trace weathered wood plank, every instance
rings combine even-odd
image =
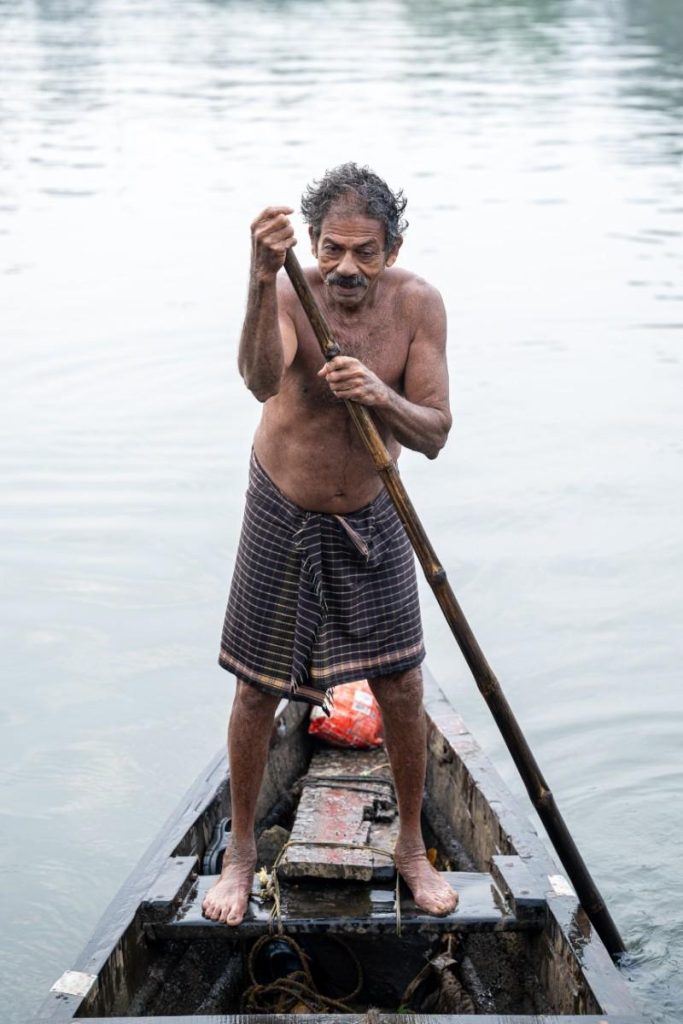
[[[163,865],[158,875],[141,902],[141,906],[153,912],[162,912],[175,902],[179,902],[186,893],[190,886],[192,878],[197,869],[198,859],[195,855],[183,857],[169,857]]]
[[[345,750],[323,747],[315,753],[306,776],[301,781],[302,791],[288,847],[280,864],[279,876],[286,879],[307,878],[341,879],[365,881],[393,877],[395,873],[392,856],[398,830],[398,815],[392,778],[384,750]]]
[[[546,902],[546,893],[536,877],[530,872],[522,858],[510,855],[493,855],[492,860],[491,873],[496,883],[509,900],[515,914],[520,920],[527,914],[537,916],[540,908],[545,908]]]

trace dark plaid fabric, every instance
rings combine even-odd
[[[329,708],[329,689],[340,683],[402,671],[418,665],[425,658],[413,554],[410,544],[387,492],[383,490],[373,503],[344,517],[302,510],[279,491],[252,455],[243,526],[223,629],[219,663],[237,677],[268,692]]]

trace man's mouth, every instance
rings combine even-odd
[[[326,279],[326,283],[331,286],[335,286],[347,290],[352,290],[361,287],[366,287],[369,283],[367,278],[363,274],[348,276],[343,276],[335,273],[330,273]]]

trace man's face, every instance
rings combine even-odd
[[[341,204],[332,208],[322,222],[320,235],[317,240],[311,235],[314,254],[331,302],[348,309],[360,307],[373,293],[380,274],[394,263],[400,247],[400,240],[388,254],[384,251],[385,233],[383,223]]]

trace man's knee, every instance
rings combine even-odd
[[[235,710],[248,715],[259,715],[264,716],[273,715],[279,703],[280,697],[265,692],[250,684],[238,679],[233,702],[233,714]]]
[[[419,666],[414,668],[400,672],[373,678],[368,680],[370,687],[380,706],[384,710],[403,707],[411,708],[415,711],[421,708],[423,695],[422,673]]]

